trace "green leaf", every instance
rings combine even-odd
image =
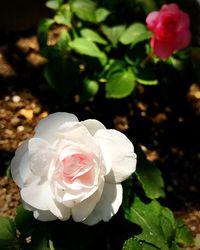
[[[126,63],[125,65],[124,61],[120,60],[112,60],[112,63],[111,61],[110,66],[107,73],[107,78],[108,78],[113,74],[117,72],[121,72],[125,70],[126,70]]]
[[[164,197],[165,194],[163,189],[164,187],[164,182],[161,173],[161,171],[157,168],[149,161],[147,160],[145,155],[141,149],[139,148],[138,147],[137,153],[138,161],[136,175],[138,179],[142,185],[143,189],[145,193],[148,198],[155,199],[160,197]]]
[[[90,22],[95,23],[96,21],[96,5],[93,1],[89,0],[73,0],[75,1],[71,1],[71,8],[73,12],[74,12],[76,16],[80,18],[81,20]]]
[[[76,38],[76,39],[70,42],[69,45],[72,49],[76,51],[77,53],[89,56],[98,58],[102,58],[104,55],[104,53],[100,51],[96,44],[91,41],[88,40],[84,38]]]
[[[148,85],[157,85],[159,83],[157,79],[156,78],[154,71],[152,67],[148,67],[142,68],[138,67],[137,70],[135,67],[134,70],[136,77],[137,82],[141,83],[139,84]]]
[[[66,49],[68,45],[68,43],[71,39],[69,34],[67,30],[64,30],[60,35],[60,36],[55,46],[58,50],[66,50]]]
[[[135,249],[139,250],[143,250],[143,248],[140,242],[140,241],[135,238],[131,238],[127,240],[126,240],[123,246],[123,249],[121,250],[135,250],[133,249],[137,250]]]
[[[48,1],[47,1],[45,5],[49,8],[53,9],[54,10],[60,9],[59,8],[60,6],[63,2],[63,0],[50,0]]]
[[[135,78],[131,70],[126,70],[118,72],[112,74],[108,79],[106,85],[106,97],[109,98],[123,98],[131,94],[135,87]]]
[[[120,39],[120,38],[125,30],[125,25],[120,25],[112,27],[107,27],[109,26],[102,25],[102,31],[104,34],[112,44],[115,48],[116,47],[118,42]]]
[[[107,41],[101,37],[98,33],[90,29],[85,28],[87,29],[82,29],[80,32],[82,36],[83,37],[90,41],[105,45],[107,44]]]
[[[31,235],[33,231],[37,229],[38,223],[39,222],[35,220],[31,211],[25,210],[21,204],[17,209],[17,213],[15,219],[15,223],[17,228],[20,232],[23,238],[25,238]]]
[[[156,3],[158,1],[152,0],[147,0],[149,1],[143,0],[136,0],[136,3],[139,4],[140,4],[140,5],[144,10],[147,15],[148,13],[154,11],[158,9],[158,7]],[[162,4],[161,2],[160,5]]]
[[[179,218],[176,222],[176,236],[175,241],[180,244],[185,245],[190,245],[194,243],[191,232],[189,230],[185,225],[183,221],[180,219]]]
[[[71,22],[72,14],[70,10],[70,8],[68,4],[65,4],[61,6],[61,7],[55,16],[54,19],[57,24],[67,25],[71,27]]]
[[[169,250],[169,244],[168,240],[163,232],[163,227],[165,226],[161,224],[162,222],[161,218],[163,217],[162,212],[164,208],[156,201],[152,201],[152,202],[148,204],[143,204],[145,203],[141,202],[139,198],[135,198],[135,199],[131,207],[125,211],[125,218],[138,225],[142,228],[142,233],[138,235],[137,236],[137,240],[138,239],[145,242],[150,244],[159,249],[165,250]],[[171,223],[173,224],[173,220]],[[172,216],[170,215],[171,216],[166,216],[168,217]]]
[[[172,242],[174,239],[175,232],[176,222],[174,218],[173,213],[167,208],[163,207],[160,218],[161,223],[161,227],[164,235],[168,243]]]
[[[141,23],[135,23],[133,24],[127,28],[127,29],[123,34],[120,39],[120,42],[126,45],[128,44],[132,44],[132,46],[139,42],[143,41],[150,38],[152,35],[152,33],[148,31],[147,30],[145,25]]]
[[[69,58],[63,58],[62,55],[57,55],[55,54],[50,57],[47,64],[45,65],[44,74],[45,77],[47,81],[50,86],[58,91],[62,96],[67,98],[71,96],[78,83],[79,69],[78,64],[71,59]]]
[[[37,32],[38,40],[41,47],[41,48],[46,46],[47,45],[48,33],[50,27],[54,22],[54,20],[50,19],[46,18],[48,19],[43,19],[39,24]]]
[[[107,17],[110,13],[111,12],[104,8],[99,8],[95,11],[96,23],[98,23],[103,22]]]
[[[20,249],[19,246],[19,241],[17,237],[16,231],[16,227],[14,222],[13,219],[12,219],[8,217],[0,217],[0,248],[1,250],[12,249],[10,250]]]

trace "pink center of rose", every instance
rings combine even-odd
[[[72,152],[74,151],[73,149],[71,153],[69,148],[65,148],[61,154],[57,163],[56,166],[55,176],[57,180],[61,180],[61,179],[65,182],[69,184],[73,184],[75,182],[79,182],[87,186],[92,184],[94,179],[94,158],[91,154],[79,152],[78,153]]]

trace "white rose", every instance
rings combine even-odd
[[[11,162],[11,172],[14,180],[20,188],[20,193],[24,207],[32,211],[35,218],[42,221],[48,221],[57,219],[66,220],[72,216],[73,220],[77,222],[82,222],[89,225],[95,224],[101,220],[108,221],[118,210],[122,202],[122,187],[121,182],[126,179],[135,171],[136,165],[136,157],[133,146],[129,139],[119,131],[112,129],[106,129],[103,124],[96,120],[91,119],[80,122],[74,114],[58,112],[50,115],[40,121],[36,127],[34,136],[21,145],[17,149],[14,157]]]

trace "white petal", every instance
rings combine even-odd
[[[35,218],[41,221],[52,221],[57,219],[58,218],[49,211],[47,210],[35,210],[33,213],[34,218]]]
[[[86,219],[94,209],[98,201],[99,201],[102,194],[104,183],[102,183],[98,190],[90,197],[82,202],[77,204],[76,206],[72,208],[72,217],[74,221],[79,222],[80,222]]]
[[[116,214],[122,202],[123,192],[121,184],[108,184],[107,182],[104,186],[104,189],[100,200],[93,211],[86,219],[83,223],[89,225],[93,225],[97,223],[102,220],[106,222],[110,220],[112,217],[112,216]]]
[[[33,138],[29,140],[28,146],[29,154],[30,168],[33,172],[35,174],[40,176],[45,175],[47,174],[50,164],[52,160],[56,153],[50,148],[50,144],[45,141],[45,140],[38,138]]]
[[[21,192],[21,196],[25,203],[33,208],[32,210],[49,210],[53,215],[62,220],[68,220],[71,214],[71,210],[62,204],[55,201],[55,200],[51,192],[51,189],[49,183],[47,182],[40,183],[38,178],[38,181],[31,185],[22,189]]]
[[[47,181],[44,185],[45,194],[47,207],[48,207],[52,214],[53,214],[61,220],[68,220],[71,215],[71,209],[67,207],[63,204],[59,202],[56,201],[51,190],[51,188],[48,182]]]
[[[51,114],[41,120],[40,121],[35,128],[35,137],[39,137],[45,139],[50,142],[54,139],[53,133],[54,134],[56,129],[63,124],[69,122],[78,122],[78,118],[74,115],[70,113],[61,112],[57,112],[52,114]]]
[[[136,167],[136,156],[134,152],[134,148],[132,143],[131,142],[125,135],[118,131],[116,130],[110,129],[108,130],[98,130],[94,137],[97,143],[100,147],[103,154],[104,160],[107,167],[108,169],[110,166],[111,170],[110,172],[106,177],[106,182],[113,183],[119,183],[126,179],[135,171]]]
[[[71,129],[68,128],[68,124],[63,124],[57,131],[57,138],[60,138],[60,140],[56,143],[61,145],[56,145],[55,144],[56,148],[60,148],[58,150],[59,152],[61,147],[69,145],[74,146],[84,151],[89,153],[91,152],[97,155],[99,155],[99,149],[96,144],[93,138],[85,126],[84,126],[80,123],[78,123],[72,127],[71,128]]]
[[[19,170],[21,161],[24,155],[28,150],[28,141],[26,141],[20,145],[17,149],[15,153],[15,155],[11,161],[10,168],[11,166],[11,174],[13,179],[17,184],[20,187],[24,186],[23,185],[23,181],[20,175]]]
[[[20,192],[22,200],[26,203],[32,207],[36,209],[43,210],[48,210],[47,202],[46,201],[46,197],[43,189],[44,185],[44,183],[40,183],[40,178],[38,177],[37,181],[36,181],[30,185],[26,186],[23,188],[22,188]]]
[[[82,121],[81,124],[82,124],[87,128],[91,135],[93,135],[100,129],[106,129],[104,125],[100,122],[98,120],[92,119],[87,119],[89,120]]]

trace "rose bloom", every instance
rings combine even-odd
[[[129,139],[119,131],[112,129],[106,129],[104,125],[98,121],[91,119],[80,122],[74,114],[58,112],[50,115],[40,121],[36,127],[34,136],[26,141],[17,149],[14,157],[11,162],[11,172],[14,180],[20,188],[20,192],[23,204],[25,208],[32,211],[35,218],[42,221],[49,221],[57,219],[64,220],[68,220],[71,216],[74,221],[92,225],[102,220],[107,221],[117,212],[122,202],[122,187],[121,182],[128,178],[136,170],[136,158],[133,145]]]
[[[160,11],[156,11],[152,12],[147,16],[146,21],[148,29],[152,31],[153,35],[151,39],[151,47],[153,48],[154,52],[159,58],[163,59],[168,57],[172,54],[174,50],[179,50],[184,48],[188,46],[191,40],[191,34],[189,28],[190,22],[189,15],[180,10],[178,6],[174,3],[167,5],[163,5]]]

